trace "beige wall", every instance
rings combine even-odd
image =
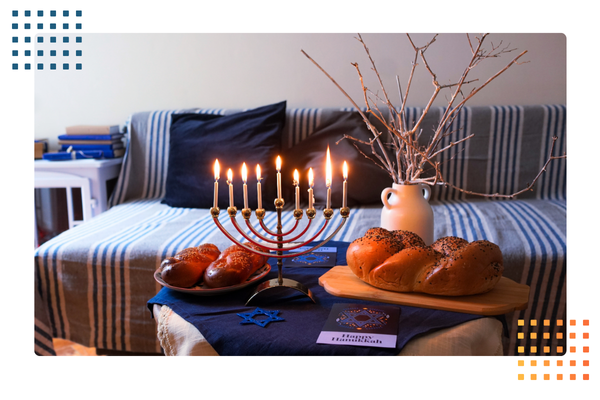
[[[350,62],[358,62],[369,88],[378,91],[378,85],[371,72],[368,60],[354,34],[82,34],[82,44],[36,44],[36,49],[46,50],[45,62],[49,49],[57,49],[58,70],[35,71],[35,138],[50,138],[52,146],[66,126],[80,124],[123,124],[131,112],[192,107],[249,108],[283,100],[288,100],[288,107],[327,107],[350,106],[349,100],[299,51],[304,50],[323,66],[361,106],[362,94],[356,71]],[[474,70],[472,77],[483,81],[501,69],[515,56],[525,49],[529,51],[522,59],[528,63],[514,66],[471,100],[469,105],[566,103],[566,37],[561,34],[491,34],[488,43],[507,45],[519,49],[500,58],[487,60]],[[395,75],[399,76],[404,87],[408,78],[413,52],[405,34],[363,34],[390,96],[395,102],[397,98]],[[458,79],[470,56],[465,34],[441,34],[426,54],[441,83],[449,83]],[[422,68],[416,76],[411,91],[409,106],[421,106],[427,102],[432,92],[431,78]],[[412,38],[418,46],[423,44],[433,35],[416,33]],[[62,58],[62,49],[71,49],[69,59]],[[63,62],[70,62],[70,68],[67,72],[60,68]],[[82,49],[82,57],[72,57],[76,49]],[[82,70],[74,70],[74,62],[81,62]]]

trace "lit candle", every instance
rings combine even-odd
[[[348,171],[348,167],[346,161],[344,161],[343,166],[343,180],[344,178],[343,185],[343,193],[342,208],[348,207],[347,206],[347,185]]]
[[[232,170],[230,169],[228,169],[227,176],[227,182],[229,186],[229,195],[230,207],[234,207],[233,193],[232,176]]]
[[[257,180],[257,189],[258,205],[258,209],[262,209],[262,201],[261,182],[261,170],[259,165],[257,164],[256,168]]]
[[[245,162],[244,162],[242,166],[242,172],[243,188],[244,208],[246,209],[248,208],[248,204],[247,185],[247,168]]]
[[[299,174],[297,170],[294,170],[294,174],[293,175],[294,179],[293,183],[295,186],[295,199],[296,209],[300,209],[300,205],[299,178]]]
[[[216,209],[218,206],[218,181],[220,178],[220,166],[217,158],[215,162],[214,167],[214,175],[215,179],[214,186],[214,203],[213,205]]]
[[[327,209],[331,208],[331,193],[332,177],[332,173],[331,158],[330,154],[329,145],[327,149],[326,166],[326,178],[327,196],[327,200],[326,207]]]
[[[281,190],[281,159],[279,155],[276,160],[277,178],[277,193],[278,199],[282,199]]]
[[[313,170],[314,169],[310,168],[308,174],[309,185],[308,194],[309,203],[308,208],[311,209],[313,208],[314,194],[313,196],[314,176]]]

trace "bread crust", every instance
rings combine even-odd
[[[169,285],[186,288],[202,283],[209,287],[214,288],[229,286],[241,283],[247,280],[253,273],[266,264],[268,257],[251,252],[237,245],[232,245],[221,252],[215,244],[203,244],[196,247],[192,247],[181,250],[172,257],[168,257],[162,261],[160,268],[161,277]],[[246,245],[257,251],[262,251],[259,246],[251,244]]]
[[[267,262],[267,257],[262,255],[251,252],[237,245],[232,245],[223,251],[217,260],[211,263],[204,272],[204,284],[209,287],[213,288],[217,288],[235,285],[245,282],[249,277]],[[254,245],[248,244],[248,246],[258,251],[261,251],[260,247]]]
[[[399,292],[419,292],[447,296],[460,296],[484,293],[492,290],[503,275],[503,260],[500,248],[492,242],[481,240],[472,242],[456,237],[446,237],[439,239],[430,246],[426,246],[420,237],[411,232],[401,231],[388,231],[382,228],[370,229],[363,237],[351,242],[347,252],[347,263],[356,276],[367,283],[379,288]]]
[[[172,257],[169,257],[162,261],[161,266],[161,277],[169,285],[186,288],[194,286],[202,279],[204,272],[209,265],[214,261],[213,254],[202,253],[197,247],[183,249]]]

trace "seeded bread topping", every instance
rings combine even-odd
[[[351,243],[347,252],[348,265],[355,275],[367,283],[379,288],[401,292],[420,292],[439,295],[456,296],[476,294],[492,290],[502,275],[503,269],[502,253],[496,244],[483,240],[471,242],[457,237],[446,237],[439,239],[430,246],[426,246],[423,240],[416,234],[406,231],[391,231],[381,228],[371,228],[361,237]]]

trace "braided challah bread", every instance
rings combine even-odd
[[[426,246],[423,240],[416,234],[406,231],[391,231],[381,228],[373,228],[368,230],[364,236],[352,242],[347,251],[347,263],[355,275],[366,283],[379,288],[399,292],[419,292],[436,295],[455,296],[478,294],[490,291],[501,278],[503,271],[503,260],[501,250],[496,244],[483,240],[469,242],[459,237],[446,237],[438,239],[430,246]]]

